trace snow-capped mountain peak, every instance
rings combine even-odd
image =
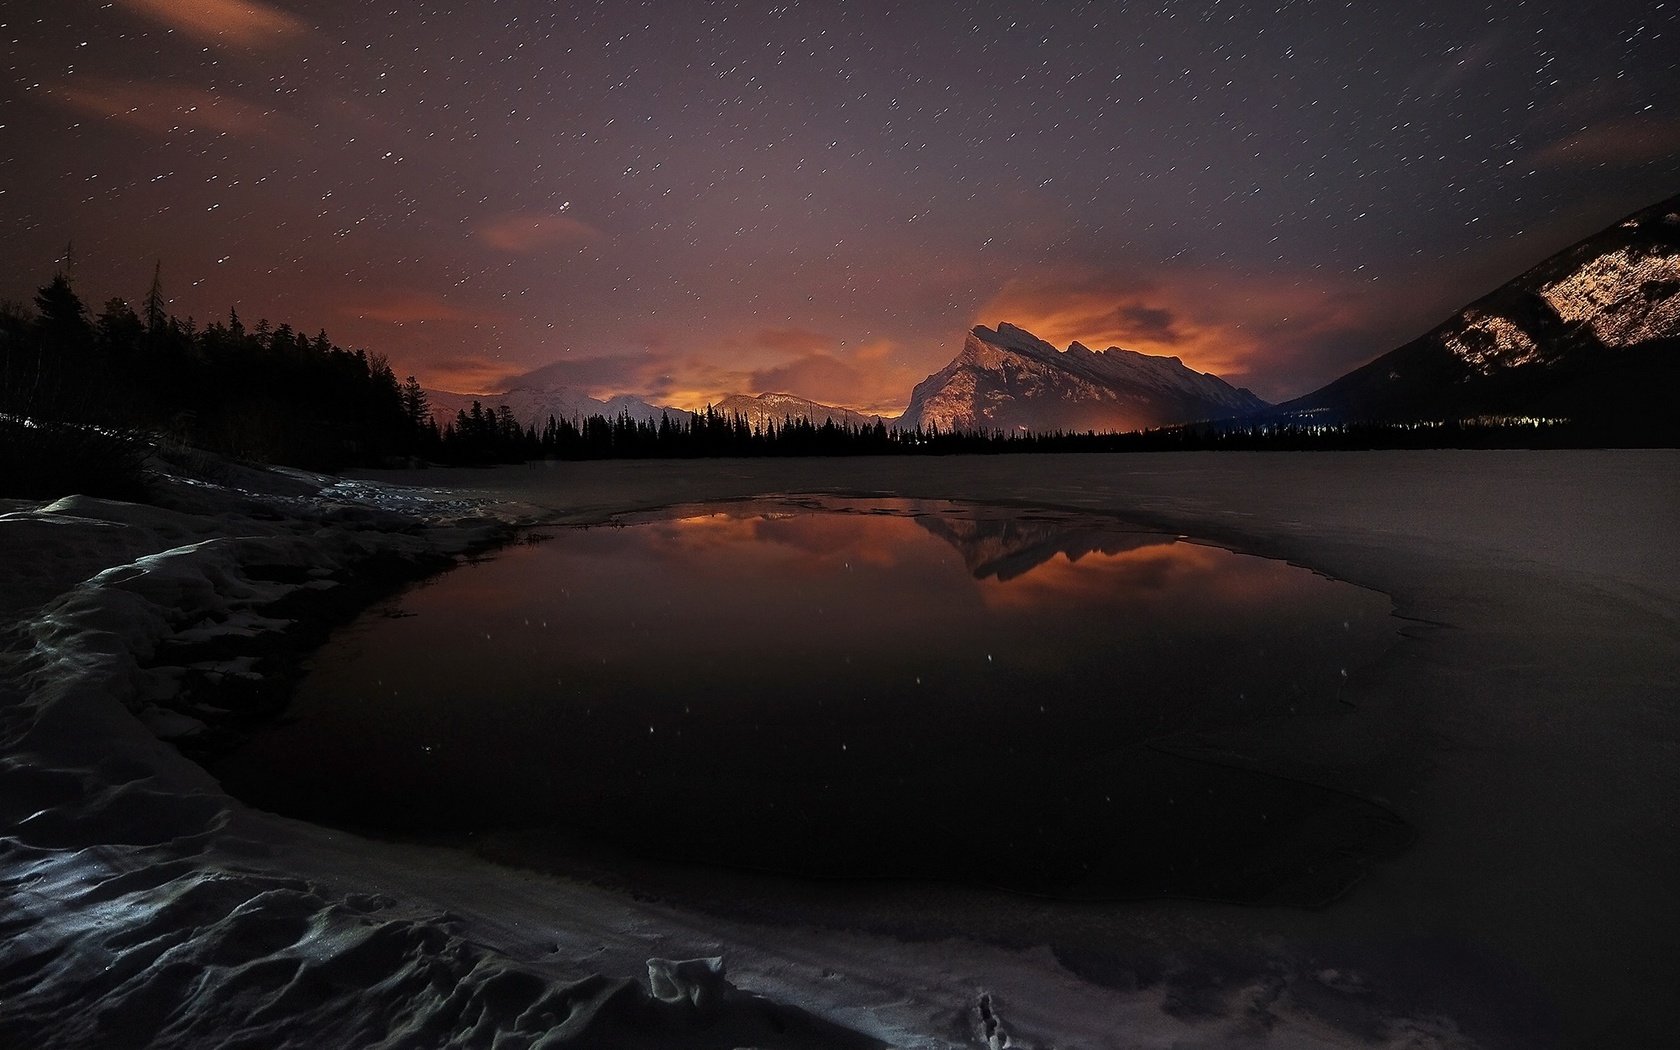
[[[788,421],[808,420],[819,427],[831,420],[837,425],[856,427],[868,427],[882,421],[881,417],[858,412],[854,410],[820,403],[788,393],[766,392],[755,396],[736,394],[724,398],[712,406],[714,411],[725,416],[741,415],[753,429],[765,429],[770,423],[779,427]]]
[[[941,429],[1123,431],[1234,415],[1266,407],[1266,403],[1247,390],[1234,388],[1217,377],[1187,368],[1178,357],[1159,357],[1117,347],[1096,351],[1075,341],[1064,351],[1022,328],[1006,322],[994,328],[975,326],[954,361],[916,387],[900,426],[936,426]]]

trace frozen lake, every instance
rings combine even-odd
[[[1339,895],[1375,857],[1394,854],[1411,833],[1388,809],[1239,754],[1279,740],[1322,738],[1351,710],[1342,697],[1350,678],[1401,641],[1388,597],[1286,563],[1119,524],[1112,516],[934,501],[812,497],[732,501],[620,516],[611,527],[545,529],[529,543],[441,577],[364,616],[316,656],[286,721],[265,731],[216,770],[234,793],[259,806],[337,826],[432,839],[514,829],[544,850],[579,836],[652,857],[804,875],[952,880],[1079,898],[1176,896],[1313,905]]]

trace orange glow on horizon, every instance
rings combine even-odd
[[[492,396],[506,392],[511,377],[506,362],[477,358],[457,358],[433,365],[426,369],[422,385],[430,389],[448,391],[465,395]]]
[[[977,312],[975,323],[991,326],[1006,320],[1063,349],[1075,340],[1096,351],[1117,347],[1156,356],[1177,357],[1192,370],[1214,374],[1239,387],[1287,362],[1302,342],[1349,327],[1357,319],[1349,304],[1355,301],[1333,284],[1309,284],[1296,280],[1233,277],[1212,273],[1180,273],[1157,282],[1091,274],[1009,282]]]
[[[992,327],[1005,320],[1062,349],[1077,341],[1096,351],[1117,347],[1154,356],[1179,357],[1188,368],[1223,376],[1245,374],[1258,350],[1246,338],[1225,329],[1185,319],[1156,292],[1151,298],[1117,302],[1116,293],[1105,289],[1033,288],[1018,284],[1006,287],[981,310],[975,323]],[[1125,324],[1122,312],[1129,308],[1141,314],[1171,315],[1172,321],[1153,332],[1142,326]]]

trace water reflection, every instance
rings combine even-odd
[[[1394,847],[1405,831],[1380,808],[1296,780],[1183,758],[1201,739],[1287,736],[1291,722],[1334,720],[1345,677],[1395,640],[1386,599],[1288,565],[1078,516],[895,501],[741,503],[631,521],[622,527],[558,530],[551,541],[507,552],[405,595],[400,618],[368,616],[320,654],[287,723],[264,734],[218,770],[234,791],[259,804],[315,819],[406,833],[517,827],[589,834],[666,857],[833,876],[954,878],[1075,896],[1190,894],[1246,900],[1317,900],[1340,889],[1368,855]]]

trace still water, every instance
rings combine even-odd
[[[1399,640],[1387,597],[1289,565],[1079,514],[892,500],[766,500],[691,507],[596,528],[563,528],[422,585],[343,631],[316,656],[287,716],[215,769],[247,801],[299,817],[391,835],[450,835],[505,829],[591,839],[660,858],[828,877],[950,879],[1070,897],[1194,896],[1247,901],[1317,902],[1340,892],[1370,858],[1399,848],[1408,829],[1373,803],[1240,758],[1243,739],[1286,740],[1297,726],[1320,733],[1346,712],[1346,684]]]

